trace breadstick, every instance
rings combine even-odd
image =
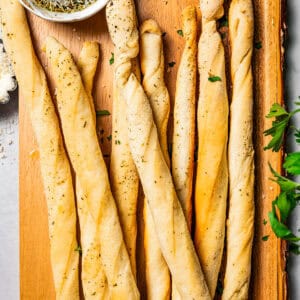
[[[222,299],[248,299],[248,292],[251,273],[251,256],[254,231],[254,153],[252,140],[253,124],[253,84],[251,63],[253,48],[253,36],[254,26],[252,1],[248,0],[233,0],[230,5],[229,18],[229,27],[231,46],[231,72],[233,87],[233,93],[231,105],[230,131],[229,148],[229,178],[230,182],[229,205],[229,215],[227,223],[227,258],[224,283],[224,289]]]
[[[89,103],[89,98],[83,86],[80,75],[70,53],[52,37],[48,37],[46,41],[46,53],[49,60],[57,87],[57,96],[58,108],[62,123],[62,127],[69,156],[84,195],[83,201],[87,201],[88,213],[91,217],[94,223],[95,236],[99,236],[99,244],[95,244],[95,251],[98,251],[107,279],[109,287],[111,299],[139,299],[139,294],[131,268],[128,255],[123,238],[115,203],[111,193],[106,166],[98,143],[96,131],[93,120],[93,115]],[[95,263],[90,260],[90,264]]]
[[[195,7],[189,6],[182,11],[183,31],[183,35],[186,42],[178,70],[177,77],[174,110],[174,117],[172,157],[172,172],[174,183],[178,197],[180,201],[190,230],[191,230],[192,214],[192,200],[193,180],[194,158],[195,136],[195,125],[196,81],[197,59],[197,15]]]
[[[124,113],[126,109],[126,103],[120,96],[118,89],[114,87],[112,135],[112,148],[110,166],[110,178],[112,190],[117,205],[125,242],[130,259],[133,273],[136,275],[136,247],[137,225],[136,215],[138,194],[139,182],[138,175],[133,161],[131,155],[128,143],[127,127],[126,122],[126,117]]]
[[[211,296],[214,297],[223,253],[225,229],[227,195],[228,185],[227,150],[228,130],[228,100],[226,86],[225,59],[224,50],[220,35],[217,30],[215,21],[223,15],[223,0],[216,0],[212,1],[200,0],[200,7],[202,14],[202,32],[199,43],[199,54],[200,92],[198,106],[198,155],[195,196],[196,223],[195,232],[195,244],[201,264]]]
[[[17,0],[0,0],[0,7],[3,35],[6,49],[10,56],[26,108],[30,116],[32,125],[38,145],[40,160],[40,166],[48,210],[48,215],[51,263],[55,288],[56,299],[67,300],[79,299],[78,265],[79,261],[79,252],[77,251],[76,230],[76,218],[75,201],[70,166],[64,148],[58,120],[50,95],[45,74],[35,55],[24,10]]]
[[[126,245],[130,258],[132,269],[135,276],[136,274],[136,247],[137,225],[137,215],[136,217],[139,185],[139,181],[138,174],[131,155],[128,143],[127,123],[125,114],[126,108],[125,100],[121,96],[117,82],[121,79],[118,71],[118,62],[120,59],[129,66],[128,72],[133,71],[140,78],[139,66],[137,58],[138,51],[132,55],[128,53],[120,51],[120,47],[124,48],[123,42],[128,40],[127,34],[132,34],[134,43],[138,43],[137,19],[136,14],[133,8],[127,17],[123,10],[120,10],[119,15],[120,19],[124,17],[122,26],[127,26],[127,22],[126,17],[130,18],[134,25],[132,32],[127,31],[121,43],[116,45],[114,50],[115,60],[114,64],[115,68],[114,73],[114,90],[112,130],[112,147],[110,167],[110,178],[112,190],[117,206]],[[117,35],[120,30],[116,30]],[[110,3],[106,8],[109,9]]]
[[[147,20],[140,26],[140,44],[141,68],[143,76],[143,85],[145,92],[148,97],[152,110],[155,123],[157,128],[160,145],[163,152],[164,158],[169,167],[170,161],[168,153],[167,140],[167,130],[170,108],[170,99],[168,91],[164,81],[164,61],[162,37],[162,33],[157,23],[153,20]],[[147,200],[144,200],[144,222],[145,226],[144,233],[144,237],[146,276],[147,299],[170,299],[171,284],[169,270],[161,252],[159,242],[155,231],[155,227],[153,222],[151,212]]]
[[[196,8],[192,6],[188,6],[182,11],[183,32],[183,36],[185,40],[185,45],[180,64],[178,69],[176,87],[174,108],[172,160],[172,175],[176,191],[187,221],[189,229],[191,232],[192,216],[192,198],[193,184],[194,162],[195,132],[196,75],[197,65],[197,15]],[[174,284],[172,286],[172,300],[181,298]]]
[[[98,233],[95,229],[95,224],[89,213],[89,209],[84,197],[84,192],[76,175],[76,190],[78,214],[79,218],[81,235],[82,265],[81,275],[83,291],[85,299],[109,299],[109,291],[107,281],[98,251],[100,246]],[[96,117],[92,95],[93,81],[97,66],[99,55],[99,48],[97,42],[85,42],[80,53],[77,65],[81,75],[83,84],[90,101],[90,106],[92,110],[94,119]],[[96,128],[96,118],[93,123]]]

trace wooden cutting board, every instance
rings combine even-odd
[[[270,126],[270,121],[266,121],[265,116],[274,102],[282,103],[281,57],[277,53],[281,46],[280,29],[283,23],[279,16],[282,9],[280,0],[266,1],[255,0],[256,35],[254,41],[261,41],[263,48],[255,51],[254,57],[255,89],[255,128],[254,135],[256,155],[256,229],[253,256],[253,268],[250,295],[252,299],[286,299],[285,246],[271,232],[269,225],[264,226],[263,222],[271,208],[271,203],[278,192],[278,187],[267,178],[271,176],[266,162],[272,162],[273,167],[281,171],[282,154],[267,152],[263,151],[263,146],[267,144],[267,140],[263,135],[263,131]],[[49,256],[49,247],[46,204],[44,196],[39,168],[38,152],[30,122],[20,91],[20,221],[20,278],[21,298],[33,300],[38,299],[55,299]],[[113,68],[109,63],[112,51],[112,45],[108,34],[104,10],[90,19],[82,22],[70,24],[58,24],[47,22],[28,13],[28,18],[37,55],[42,63],[48,76],[50,86],[53,93],[52,78],[48,71],[46,58],[41,49],[46,36],[53,35],[71,51],[76,59],[84,40],[95,40],[100,43],[101,57],[95,82],[94,98],[97,104],[97,109],[106,109],[111,111],[112,103],[112,72]],[[183,8],[189,4],[197,5],[199,1],[193,0],[140,0],[136,1],[138,14],[140,21],[150,18],[156,19],[165,34],[164,41],[166,62],[177,62],[173,68],[166,68],[166,79],[172,101],[174,100],[175,84],[177,68],[183,48],[183,39],[176,31],[181,28],[180,14]],[[102,149],[104,154],[110,154],[110,142],[105,138],[111,134],[111,117],[102,117],[97,120],[100,137],[103,137]],[[270,235],[269,240],[264,243],[261,238],[265,235]],[[268,57],[266,48],[272,49],[272,54]],[[104,134],[100,134],[103,128]]]

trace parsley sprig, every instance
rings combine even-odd
[[[298,243],[300,241],[300,237],[297,236],[287,227],[286,222],[290,214],[299,203],[300,199],[300,184],[278,173],[269,165],[271,171],[273,175],[272,180],[276,182],[280,187],[281,192],[278,196],[272,203],[272,209],[268,214],[271,227],[277,237],[289,242],[290,251],[296,254],[300,254],[300,247]],[[270,149],[275,152],[277,152],[281,149],[284,139],[285,133],[287,129],[293,129],[290,125],[291,118],[297,113],[300,112],[300,108],[289,113],[285,108],[278,104],[273,104],[269,113],[266,118],[276,118],[272,123],[272,127],[263,133],[267,136],[271,136],[272,138],[268,145],[264,148],[265,150]],[[283,165],[283,167],[288,175],[300,175],[300,152],[287,153]],[[300,143],[300,130],[296,129],[294,135],[297,143]],[[295,104],[300,105],[300,102]]]
[[[286,109],[276,102],[275,104],[273,104],[269,113],[266,117],[269,118],[275,118],[275,119],[272,123],[272,127],[263,133],[267,136],[272,136],[272,138],[268,145],[264,148],[265,150],[270,149],[274,152],[278,152],[280,149],[282,145],[284,139],[284,135],[287,128],[290,122],[290,120],[296,113],[300,111],[300,109],[297,109],[291,112],[290,113],[286,111]],[[300,103],[295,103],[299,105],[300,105]],[[299,137],[300,139],[300,134]]]

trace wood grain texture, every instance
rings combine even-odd
[[[256,215],[254,246],[252,270],[252,283],[251,290],[253,299],[287,299],[285,248],[285,243],[275,237],[271,230],[269,223],[265,226],[262,225],[264,219],[268,219],[268,213],[271,209],[271,204],[280,191],[278,185],[269,180],[272,176],[268,166],[269,161],[277,171],[281,172],[282,159],[283,153],[276,153],[269,151],[263,151],[263,147],[268,144],[269,138],[263,137],[263,131],[271,127],[271,120],[266,120],[265,115],[269,112],[270,108],[273,103],[284,103],[283,95],[282,54],[282,33],[284,6],[284,0],[264,1],[254,0],[255,16],[255,42],[262,41],[262,48],[254,50],[254,84],[255,102],[254,106],[255,118],[255,128],[254,135],[256,159],[256,189],[255,193]],[[267,242],[263,242],[261,238],[266,235],[270,235]]]
[[[271,233],[269,225],[263,226],[263,218],[267,219],[267,213],[271,208],[271,203],[278,191],[277,186],[267,179],[270,175],[266,162],[271,161],[276,170],[280,170],[282,154],[276,154],[263,151],[263,146],[267,144],[267,140],[263,137],[262,132],[270,126],[270,122],[266,122],[264,117],[273,102],[283,102],[282,95],[280,41],[280,32],[281,20],[279,16],[281,9],[280,0],[268,1],[254,0],[256,17],[256,34],[255,41],[262,41],[264,47],[260,50],[255,50],[254,65],[254,71],[256,84],[255,93],[255,132],[256,166],[256,230],[253,259],[253,273],[250,293],[253,299],[286,299],[286,285],[284,251],[280,242]],[[29,119],[20,91],[20,232],[20,277],[21,299],[54,299],[54,290],[49,258],[49,247],[47,221],[47,212],[40,175],[38,154],[30,152],[37,149]],[[50,87],[53,94],[53,80],[48,70],[45,56],[41,49],[46,36],[52,35],[70,49],[76,60],[84,40],[94,40],[100,42],[100,61],[96,77],[94,95],[97,109],[103,109],[112,110],[112,89],[113,67],[108,64],[113,48],[108,34],[104,10],[90,19],[82,22],[70,24],[58,24],[47,22],[28,13],[28,17],[37,54],[43,65],[48,76]],[[161,27],[162,31],[167,33],[164,38],[164,44],[166,68],[166,81],[171,98],[171,104],[174,100],[177,69],[184,44],[184,40],[176,31],[182,27],[180,16],[183,8],[191,4],[198,5],[198,0],[163,0],[159,1],[139,0],[135,2],[140,22],[149,18],[154,18]],[[97,122],[101,147],[105,155],[109,154],[111,146],[107,138],[111,133],[111,117],[100,117]],[[270,234],[269,242],[261,242],[261,236]],[[177,62],[173,68],[168,67],[168,62]]]

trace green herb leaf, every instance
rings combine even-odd
[[[296,152],[292,153],[289,153],[286,157],[283,166],[288,173],[294,175],[300,175],[300,152]]]
[[[267,220],[264,219],[263,221],[263,225],[266,225],[268,223]]]
[[[262,237],[262,241],[268,241],[269,237],[269,235],[264,236]]]
[[[285,177],[277,173],[270,165],[270,169],[274,177],[272,180],[276,182],[280,186],[281,192],[277,198],[272,202],[272,211],[268,214],[271,227],[276,236],[289,242],[290,251],[298,255],[300,254],[300,247],[297,243],[300,239],[300,237],[296,236],[285,224],[290,214],[299,202],[300,198],[300,184]],[[272,151],[279,151],[282,145],[286,128],[293,129],[293,127],[289,124],[292,117],[300,111],[300,109],[297,109],[291,112],[287,112],[283,107],[278,104],[274,104],[271,108],[270,112],[266,117],[275,119],[272,123],[272,127],[264,132],[263,134],[273,136],[270,142],[264,149],[272,149]],[[284,162],[283,167],[290,175],[300,175],[300,152],[294,152],[287,155]],[[297,143],[300,143],[300,130],[296,129],[295,136]],[[300,105],[297,101],[295,104]]]
[[[108,141],[111,141],[112,139],[112,135],[109,135],[107,138]]]
[[[271,118],[275,117],[275,119],[272,123],[272,127],[264,132],[265,137],[266,136],[271,136],[272,138],[268,145],[263,149],[265,150],[270,149],[274,152],[278,152],[280,149],[282,145],[285,131],[289,123],[291,116],[283,107],[276,103],[274,104],[273,104],[269,113],[266,117]]]
[[[256,43],[255,41],[254,47],[259,50],[260,49],[262,48],[262,42],[261,41],[257,41]]]
[[[111,52],[111,57],[109,61],[110,66],[111,65],[114,64],[114,54],[115,53]]]
[[[282,192],[275,200],[274,203],[278,208],[280,213],[280,217],[282,222],[286,222],[287,219],[291,211],[295,208],[296,204],[295,197],[294,199],[294,194],[292,193],[287,194],[286,192]]]
[[[289,179],[284,177],[279,174],[272,168],[270,164],[269,165],[270,169],[275,178],[273,179],[272,180],[276,182],[280,187],[282,192],[292,192],[300,188],[300,184],[297,183]]]
[[[280,238],[291,242],[295,242],[300,241],[300,238],[294,235],[291,231],[286,225],[279,221],[277,216],[275,206],[273,205],[272,211],[267,215],[269,215],[269,219],[272,229],[276,236]]]
[[[265,117],[270,118],[275,118],[275,119],[272,123],[272,127],[265,131],[264,130],[264,135],[267,136],[271,136],[272,138],[268,145],[263,149],[265,150],[270,149],[274,152],[278,152],[280,149],[282,145],[286,128],[288,127],[291,117],[295,114],[300,111],[300,109],[296,109],[290,113],[288,113],[280,104],[276,103],[272,105],[269,114]]]
[[[212,82],[222,81],[220,77],[218,76],[209,76],[208,79],[211,83]]]
[[[182,30],[180,28],[178,31],[177,29],[177,34],[183,37],[183,35],[184,35]]]
[[[107,110],[99,110],[101,111],[96,111],[96,116],[98,117],[105,116],[109,116],[110,114],[111,113]]]

